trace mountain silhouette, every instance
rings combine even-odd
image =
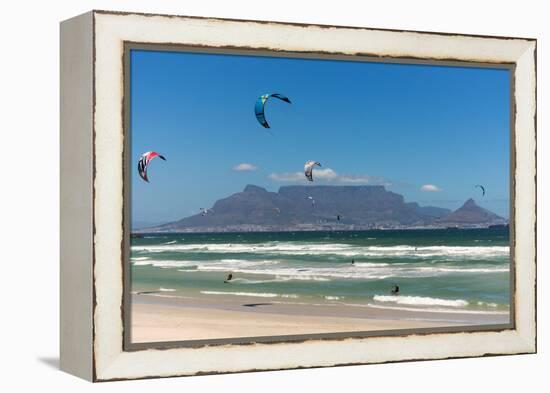
[[[421,206],[415,202],[405,202],[402,195],[389,191],[383,186],[330,186],[326,185],[312,186],[284,186],[274,193],[255,185],[247,185],[242,191],[216,201],[208,214],[198,214],[172,222],[147,229],[153,231],[213,232],[236,231],[282,231],[305,230],[360,230],[378,228],[434,227],[457,226],[486,226],[494,224],[505,224],[507,220],[477,205],[473,199],[469,199],[463,206],[453,212],[448,209],[431,206]]]
[[[460,208],[440,219],[439,222],[453,224],[502,224],[507,223],[505,219],[477,205],[475,201],[470,197]]]

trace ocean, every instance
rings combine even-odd
[[[221,296],[272,302],[363,306],[417,310],[504,313],[509,313],[510,283],[510,254],[508,229],[443,229],[439,230],[385,230],[350,232],[227,233],[209,234],[144,234],[142,238],[131,238],[131,289],[132,293],[145,292],[155,296],[194,298]],[[394,285],[399,285],[399,295],[392,294],[391,290]],[[233,274],[232,281],[223,283],[229,273]]]

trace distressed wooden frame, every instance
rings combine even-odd
[[[81,377],[94,381],[313,367],[525,353],[536,352],[536,39],[489,37],[419,32],[158,15],[93,11],[61,23],[61,369]],[[263,52],[302,57],[352,57],[362,60],[485,64],[513,68],[512,154],[511,188],[512,222],[511,251],[515,262],[511,269],[513,302],[512,323],[499,329],[468,329],[421,332],[406,331],[391,335],[354,335],[327,337],[303,337],[292,340],[257,340],[244,346],[242,342],[224,342],[186,346],[181,345],[134,347],[125,339],[124,327],[125,259],[127,244],[124,201],[129,189],[124,180],[127,168],[125,156],[124,67],[127,46],[140,44],[200,50]]]

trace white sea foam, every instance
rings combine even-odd
[[[212,271],[226,271],[230,270],[236,272],[247,272],[252,271],[255,269],[260,269],[265,273],[269,273],[270,268],[277,265],[279,261],[263,260],[260,261],[256,260],[249,260],[227,259],[223,259],[220,261],[201,261],[197,266],[197,270]]]
[[[183,298],[179,296],[167,295],[156,293],[150,293],[152,294],[147,294],[147,296],[150,296],[164,298]]]
[[[390,277],[429,277],[438,276],[455,273],[488,273],[507,272],[508,268],[497,267],[473,268],[424,267],[422,266],[418,267],[408,264],[396,266],[392,264],[376,266],[354,266],[350,265],[342,266],[308,268],[308,269],[277,265],[277,264],[258,266],[229,265],[221,264],[216,265],[212,264],[204,264],[197,266],[200,271],[230,271],[235,273],[239,273],[261,275],[274,275],[281,279],[285,279],[315,281],[330,281],[330,279],[382,279]]]
[[[338,296],[325,296],[323,297],[327,300],[339,300],[343,298],[339,296]]]
[[[230,283],[245,284],[243,285],[252,284],[259,284],[268,283],[281,282],[288,281],[291,279],[287,277],[276,277],[272,279],[257,279],[237,278],[233,278]]]
[[[243,244],[217,243],[213,244],[166,244],[151,246],[143,245],[131,247],[133,252],[161,253],[166,252],[212,253],[233,254],[239,254],[246,253],[272,255],[334,255],[346,257],[379,257],[383,258],[390,257],[406,257],[422,259],[434,257],[443,257],[465,259],[492,258],[509,256],[509,246],[436,246],[416,247],[407,245],[387,246],[358,246],[341,243],[310,243],[288,242],[265,242],[267,243]]]
[[[432,266],[427,266],[408,263],[378,263],[358,262],[353,265],[340,263],[313,265],[294,267],[292,262],[281,260],[259,260],[229,259],[200,261],[192,260],[173,260],[139,259],[133,258],[133,264],[139,266],[148,265],[163,268],[191,269],[204,272],[228,272],[259,275],[275,276],[275,280],[281,281],[288,280],[323,281],[329,281],[333,279],[366,279],[371,280],[389,278],[407,278],[430,277],[454,274],[487,274],[509,272],[509,267],[505,265],[478,265],[474,267],[449,266],[436,264]]]
[[[294,280],[313,281],[326,282],[331,281],[331,279],[326,277],[320,277],[313,275],[294,275],[290,274],[286,276],[276,276],[285,280]]]
[[[206,265],[201,265],[197,268],[202,271],[230,271],[234,273],[239,273],[259,275],[274,275],[280,279],[293,280],[318,281],[329,281],[335,278],[375,279],[385,278],[393,274],[390,269],[382,271],[371,271],[349,268],[351,267],[323,267],[306,269],[290,267],[281,267],[271,266],[260,268],[236,266],[228,266],[219,264],[218,266]]]
[[[493,302],[485,302],[479,301],[478,300],[477,305],[490,307],[492,308],[494,308],[498,307],[498,304]]]
[[[181,268],[185,267],[192,268],[196,268],[198,261],[178,260],[159,260],[153,259],[141,260],[137,260],[134,258],[132,258],[133,265],[140,266],[150,265],[155,267],[166,268]]]
[[[506,315],[510,313],[506,311],[490,311],[478,310],[450,308],[417,308],[411,307],[393,306],[389,306],[369,303],[365,305],[356,305],[356,306],[377,308],[378,309],[387,309],[404,311],[425,312],[443,313],[464,314],[481,314],[502,315]],[[346,304],[344,305],[354,305],[352,304]]]
[[[373,298],[374,301],[381,302],[389,302],[404,305],[436,306],[455,307],[466,307],[469,303],[465,300],[459,299],[453,300],[436,298],[415,296],[399,296],[379,295],[375,295]]]
[[[242,292],[236,292],[216,291],[199,291],[203,294],[212,295],[230,295],[237,296],[258,297],[263,297],[268,298],[279,297],[280,295],[273,293],[264,293]]]
[[[159,290],[161,292],[175,292],[176,290],[177,289],[167,288],[160,287]]]
[[[148,293],[143,295],[146,295],[144,296],[158,297],[162,298],[179,299],[194,299],[193,297],[177,295],[171,295],[163,293]]]
[[[458,267],[454,268],[440,267],[416,267],[417,270],[425,272],[431,272],[454,273],[491,273],[508,272],[510,268],[506,267],[470,268],[462,268]]]
[[[132,264],[135,266],[142,266],[149,265],[153,265],[153,264],[146,260],[132,260]]]

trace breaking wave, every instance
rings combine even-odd
[[[297,298],[300,296],[293,294],[287,294],[265,293],[243,292],[216,291],[200,291],[200,293],[208,295],[230,295],[237,296],[256,297],[273,298],[277,297],[288,298]]]
[[[132,246],[132,252],[160,253],[169,252],[239,254],[246,253],[272,255],[335,255],[347,257],[369,256],[374,257],[408,257],[421,259],[435,257],[483,258],[501,257],[509,255],[509,246],[434,246],[416,247],[407,245],[387,246],[358,246],[341,243],[310,243],[304,244],[288,242],[268,242],[266,243],[242,244],[219,243],[213,244],[169,244],[145,246]]]
[[[381,302],[389,302],[401,305],[441,306],[450,307],[465,307],[469,304],[468,301],[460,299],[453,300],[436,298],[415,296],[399,296],[379,295],[375,295],[373,298],[374,301]]]
[[[455,266],[437,265],[427,266],[408,263],[363,263],[359,262],[354,264],[330,263],[316,265],[312,264],[298,267],[291,262],[284,260],[257,260],[229,259],[200,261],[194,260],[176,260],[142,259],[138,257],[131,260],[135,266],[143,266],[148,265],[163,268],[175,268],[182,270],[205,272],[228,272],[250,274],[264,276],[274,276],[277,281],[289,280],[328,281],[335,279],[366,279],[370,280],[390,278],[414,278],[439,276],[453,274],[484,274],[508,272],[510,267],[501,264],[497,265]],[[274,280],[253,280],[235,279],[235,281],[243,283],[260,283]]]

